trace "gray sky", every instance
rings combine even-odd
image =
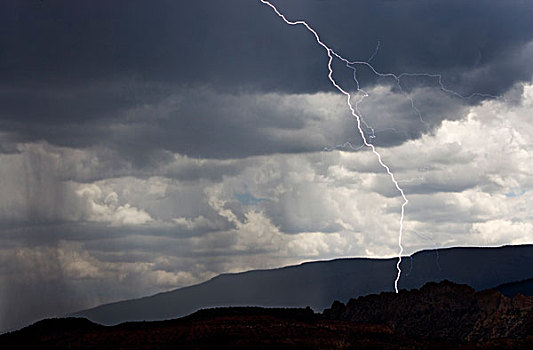
[[[259,0],[199,1],[126,1],[8,0],[0,3],[0,329],[15,328],[37,319],[126,298],[136,297],[201,282],[219,273],[281,266],[309,260],[351,256],[383,257],[396,255],[401,198],[371,152],[366,152],[344,99],[327,80],[327,55],[305,28],[287,26]],[[380,45],[371,63],[380,73],[439,73],[445,87],[465,96],[477,92],[496,96],[464,100],[441,90],[435,77],[404,77],[400,88],[390,79],[376,77],[367,69],[358,66],[359,82],[368,95],[359,106],[363,118],[375,131],[372,141],[393,170],[410,201],[406,209],[404,245],[408,254],[424,248],[464,245],[492,245],[533,243],[532,199],[533,91],[533,4],[529,1],[398,0],[394,1],[290,0],[273,2],[292,20],[305,19],[329,46],[349,59],[366,61]],[[351,70],[334,61],[334,78],[357,97]]]

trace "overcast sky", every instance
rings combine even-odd
[[[221,273],[282,266],[311,260],[353,256],[388,257],[398,254],[397,239],[402,199],[374,155],[364,147],[344,98],[332,87],[327,77],[327,54],[304,27],[289,27],[260,0],[133,1],[5,0],[0,2],[0,330],[20,326],[40,318],[198,283]],[[375,144],[408,196],[403,243],[408,254],[425,248],[533,243],[533,5],[532,1],[392,0],[288,0],[272,2],[291,20],[305,19],[335,51],[352,60],[369,60],[379,73],[441,73],[443,87],[466,97],[476,92],[493,96],[464,99],[442,90],[436,77],[404,76],[399,85],[391,78],[379,78],[363,66],[356,67],[360,85],[368,95],[358,107],[367,125],[365,135]],[[357,99],[361,98],[350,69],[334,61],[334,78]]]

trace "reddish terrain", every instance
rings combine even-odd
[[[51,319],[42,321],[18,331],[0,336],[0,349],[30,348],[35,349],[429,349],[533,349],[533,297],[517,296],[511,299],[496,291],[475,292],[471,287],[446,282],[428,284],[419,290],[403,291],[399,294],[385,293],[352,299],[347,305],[337,302],[322,314],[316,314],[310,309],[270,309],[253,307],[245,308],[223,308],[203,310],[181,319],[153,322],[138,322],[126,323],[115,326],[102,326],[81,318]]]

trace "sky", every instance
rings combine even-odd
[[[344,98],[328,81],[327,54],[303,26],[287,26],[271,9],[257,0],[140,1],[4,0],[0,4],[0,330],[14,329],[44,317],[55,316],[109,302],[138,297],[202,282],[221,273],[278,267],[305,261],[349,257],[392,257],[398,255],[398,233],[402,198],[372,152],[363,143]],[[377,76],[363,66],[357,66],[357,78],[367,97],[357,90],[352,71],[338,61],[333,62],[334,78],[360,102],[359,111],[366,124],[365,135],[377,148],[408,197],[402,240],[406,254],[429,248],[533,243],[533,2],[524,0],[427,0],[282,0],[272,2],[291,20],[306,20],[329,47],[350,60],[369,61],[379,73],[440,73],[445,92],[435,76],[404,76],[399,86],[393,79]]]

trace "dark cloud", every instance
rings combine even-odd
[[[413,0],[389,1],[332,1],[316,2],[310,5],[302,0],[276,2],[289,18],[301,18],[306,20],[320,32],[323,39],[332,47],[345,56],[363,61],[370,57],[379,41],[380,49],[372,62],[379,71],[399,73],[404,72],[438,72],[447,77],[446,81],[454,88],[466,94],[479,90],[494,94],[502,93],[518,79],[529,80],[533,72],[531,66],[524,63],[513,67],[508,64],[514,54],[521,51],[522,46],[530,42],[533,36],[533,29],[530,24],[533,7],[532,3],[521,1],[502,2],[491,0],[472,2],[466,2],[458,0],[446,1],[435,0],[422,2]],[[494,71],[476,82],[469,81],[462,76],[473,70],[494,64],[512,68],[513,74]],[[498,85],[487,82],[497,76]]]
[[[211,89],[178,89],[167,95],[161,96],[159,101],[152,103],[124,105],[116,110],[111,109],[93,118],[91,113],[72,107],[73,115],[65,113],[52,120],[36,117],[17,119],[14,113],[12,119],[0,122],[9,132],[25,135],[17,140],[44,140],[55,145],[70,147],[103,147],[110,153],[122,157],[116,161],[132,163],[135,168],[152,167],[165,162],[172,162],[172,155],[166,151],[176,152],[194,157],[213,158],[239,158],[254,155],[276,153],[295,153],[321,150],[325,146],[342,142],[353,137],[352,121],[348,118],[344,102],[340,98],[332,97],[328,99],[336,102],[336,115],[327,121],[323,112],[313,110],[313,97],[308,95],[250,94],[227,95]],[[316,128],[310,132],[305,130],[314,124]],[[92,99],[89,94],[86,98],[96,103],[98,98]],[[116,93],[111,89],[106,90],[111,93]]]
[[[155,3],[144,1],[93,1],[86,3],[59,0],[46,2],[28,1],[4,1],[0,19],[2,24],[0,67],[4,81],[35,83],[69,86],[73,81],[84,82],[127,76],[149,81],[163,81],[182,84],[205,83],[224,87],[250,87],[288,91],[311,91],[331,89],[325,77],[325,56],[306,29],[287,27],[269,8],[257,1],[235,0],[222,2],[200,1],[191,2],[161,1]],[[452,74],[457,79],[467,71],[490,64],[516,50],[533,38],[530,20],[533,6],[528,2],[487,0],[476,2],[434,0],[424,2],[408,0],[391,2],[381,1],[331,1],[313,2],[295,0],[279,2],[278,6],[292,19],[306,19],[319,31],[325,41],[348,57],[365,60],[373,53],[377,42],[381,42],[380,51],[373,61],[378,68],[390,71],[435,71]],[[531,72],[531,67],[517,67],[523,74],[500,75],[500,87],[480,82],[474,87],[500,91]]]
[[[268,92],[295,93],[334,92],[326,77],[326,55],[304,28],[287,26],[268,8],[258,1],[236,0],[222,2],[130,1],[84,3],[60,0],[56,1],[5,1],[0,12],[0,70],[3,80],[0,90],[0,129],[15,135],[18,140],[42,140],[67,147],[88,147],[100,145],[114,149],[137,167],[166,160],[164,150],[200,157],[230,158],[261,154],[314,151],[348,141],[361,142],[356,134],[342,123],[336,128],[347,132],[313,137],[295,137],[295,132],[276,137],[267,129],[296,131],[305,129],[314,116],[294,110],[278,111],[235,98],[219,98],[216,94],[264,93]],[[460,1],[314,1],[293,0],[278,3],[290,19],[305,19],[319,31],[326,42],[348,58],[366,60],[380,41],[380,50],[372,61],[378,70],[385,72],[437,72],[443,75],[445,85],[465,95],[475,91],[494,94],[502,93],[518,80],[530,80],[533,70],[529,61],[533,31],[530,25],[532,6],[528,2],[487,0],[475,3]],[[381,146],[395,145],[428,131],[455,110],[440,113],[456,102],[451,102],[428,111],[424,109],[427,103],[418,105],[431,125],[418,124],[419,118],[405,108],[405,116],[384,127],[375,142]],[[369,70],[359,66],[358,74],[363,88],[391,81],[376,80]],[[355,88],[349,71],[338,64],[336,77],[347,88]],[[182,101],[161,110],[161,104],[177,94]],[[412,79],[404,79],[407,94],[413,90]],[[14,148],[4,139],[0,149],[8,152]],[[436,80],[424,79],[422,85],[436,87]],[[214,93],[209,96],[201,92],[206,85]],[[373,110],[363,111],[372,119]],[[248,111],[241,108],[243,102],[249,106]]]
[[[288,38],[277,35],[286,31],[280,26],[271,30],[268,23],[275,22],[270,14],[258,3],[240,0],[223,3],[214,3],[209,1],[189,2],[164,1],[151,3],[145,1],[93,2],[85,4],[66,1],[52,1],[41,3],[30,1],[15,1],[4,3],[1,20],[6,29],[3,33],[2,73],[11,81],[42,81],[68,85],[75,81],[99,80],[111,77],[131,76],[150,81],[154,80],[188,84],[193,83],[236,84],[282,86],[284,73],[289,73],[291,68],[281,66],[287,54],[296,55],[303,47],[306,51],[313,50],[313,42],[297,43],[298,32],[290,33]],[[278,64],[282,74],[264,74]],[[304,69],[299,69],[301,77],[306,75]],[[283,51],[283,46],[289,47],[289,51]]]

